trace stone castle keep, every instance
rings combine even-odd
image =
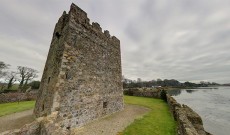
[[[36,117],[47,116],[53,112],[57,112],[57,120],[62,128],[70,129],[72,127],[79,127],[92,120],[114,113],[123,109],[123,94],[121,78],[121,66],[120,41],[114,36],[110,36],[109,31],[102,32],[102,29],[98,23],[93,23],[91,24],[86,12],[72,3],[69,13],[64,12],[56,24],[47,59],[42,78],[39,94],[34,112]]]

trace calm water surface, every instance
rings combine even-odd
[[[205,130],[215,135],[230,135],[230,87],[217,87],[213,88],[202,88],[189,90],[189,89],[178,90],[174,90],[169,93],[179,102],[179,103],[188,105],[190,107],[199,114],[202,118],[204,125]]]

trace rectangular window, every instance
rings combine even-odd
[[[48,80],[48,84],[49,84],[51,77],[49,77]]]
[[[42,107],[42,111],[44,111],[45,107],[43,103]]]
[[[107,108],[108,104],[108,102],[103,102],[103,108]]]

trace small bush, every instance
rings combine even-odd
[[[39,89],[40,85],[40,81],[34,81],[29,84],[30,85],[32,89]]]
[[[125,89],[123,93],[125,95],[133,96],[135,92],[138,92],[140,90],[136,88],[128,88],[130,89]]]
[[[166,103],[167,101],[167,95],[166,97],[167,92],[165,90],[161,90],[160,97],[161,95],[161,99],[163,99]]]
[[[124,92],[124,96],[125,95],[133,96],[133,90],[129,89],[125,89],[127,90],[124,90],[123,94]]]

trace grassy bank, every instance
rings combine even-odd
[[[125,96],[124,95],[125,103],[129,104],[133,104],[147,107],[151,109],[151,111],[140,119],[135,120],[132,124],[127,127],[126,128],[121,134],[124,135],[176,135],[176,123],[170,113],[167,105],[163,100],[159,99],[147,98],[143,97]],[[4,116],[5,115],[30,109],[34,108],[35,102],[36,101],[24,101],[26,102],[14,103],[10,103],[0,104],[0,116]]]
[[[151,109],[151,111],[141,119],[136,120],[129,126],[124,130],[122,134],[125,135],[176,135],[176,123],[173,118],[169,111],[169,109],[167,105],[163,100],[159,99],[147,98],[143,97],[125,96],[125,103],[139,105],[147,107]]]
[[[18,102],[10,103],[8,103],[0,104],[0,117],[6,115],[18,112],[27,110],[32,109],[34,108],[35,102],[36,101],[22,101],[24,102],[19,102],[19,105]]]

